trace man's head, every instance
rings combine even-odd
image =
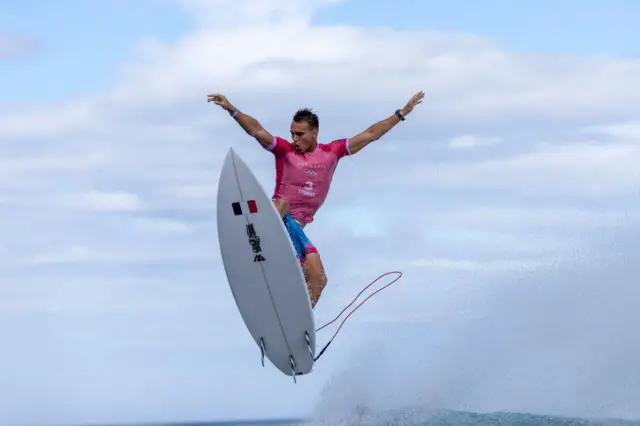
[[[297,111],[294,116],[291,125],[291,134],[296,151],[301,152],[306,152],[314,150],[317,145],[317,138],[319,126],[318,116],[309,109],[305,108]]]

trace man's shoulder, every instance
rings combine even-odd
[[[329,141],[331,142],[326,142],[320,143],[317,145],[324,146],[329,146],[337,144],[343,143],[348,140],[346,139],[348,138],[338,138],[336,139]]]
[[[293,145],[293,142],[290,141],[285,138],[279,136],[275,136],[274,139],[277,143],[282,144],[289,145],[289,146]]]
[[[328,152],[335,154],[339,157],[341,157],[348,154],[348,138],[338,138],[340,139],[335,139],[330,142],[326,143],[318,143],[319,148],[323,151]]]
[[[270,146],[265,149],[272,152],[277,156],[281,157],[290,152],[293,151],[293,144],[285,139],[279,136],[274,136],[273,142]]]

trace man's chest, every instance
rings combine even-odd
[[[308,186],[308,182],[320,182],[325,180],[331,176],[335,167],[335,163],[330,157],[326,155],[300,156],[294,155],[286,157],[284,163],[283,177],[291,184],[299,186]]]

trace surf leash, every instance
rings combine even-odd
[[[395,274],[399,274],[396,278],[387,284],[379,288],[368,296],[347,314],[347,315],[342,321],[336,331],[328,342],[314,359],[314,362],[319,359],[339,333],[342,327],[349,317],[369,299],[386,288],[392,285],[402,277],[402,272],[396,271],[390,271],[379,276],[374,280],[362,289],[349,305],[345,306],[341,312],[332,320],[317,329],[316,328],[316,333],[338,320],[349,307],[353,305],[364,292],[381,279],[388,275]]]

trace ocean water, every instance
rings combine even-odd
[[[416,409],[409,409],[401,411],[385,412],[367,412],[363,410],[346,416],[321,419],[294,419],[212,422],[170,423],[152,425],[148,424],[143,426],[327,426],[331,425],[340,426],[356,425],[361,426],[606,426],[640,426],[640,420],[636,421],[617,419],[586,419],[567,417],[536,415],[521,413],[479,413],[455,411],[432,411]],[[133,425],[119,425],[123,426],[135,426]]]

